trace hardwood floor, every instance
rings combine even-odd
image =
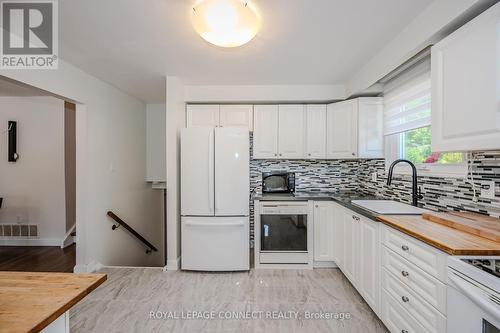
[[[72,272],[76,262],[76,245],[74,244],[63,249],[59,247],[35,247],[13,246],[0,246],[0,271],[19,271],[42,272]]]

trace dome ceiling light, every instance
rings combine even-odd
[[[210,43],[222,47],[236,47],[245,44],[255,37],[260,27],[260,20],[258,15],[254,8],[247,2],[242,0],[201,0],[193,7],[192,16],[192,24],[197,33],[203,38]]]

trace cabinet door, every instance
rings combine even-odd
[[[334,242],[333,259],[339,268],[340,266],[341,270],[343,266],[344,252],[344,224],[343,220],[344,208],[343,208],[336,204],[334,204],[333,212],[334,238]]]
[[[349,212],[344,212],[344,249],[343,272],[353,285],[358,289],[358,277],[359,255],[358,250],[359,246],[358,241],[359,243],[358,224],[357,217]]]
[[[358,157],[363,158],[384,158],[383,131],[383,98],[372,97],[370,98],[358,98]]]
[[[323,201],[314,203],[314,259],[316,261],[333,261],[334,243],[334,207],[332,202]]]
[[[359,224],[359,257],[360,261],[359,270],[359,291],[366,301],[376,313],[378,313],[379,305],[379,294],[380,290],[379,279],[380,270],[379,250],[378,223],[361,217]]]
[[[253,158],[258,159],[273,159],[277,158],[278,150],[278,105],[255,105],[254,110],[254,122],[255,126],[253,138]]]
[[[186,127],[215,127],[219,126],[219,105],[187,105],[186,111],[187,115]]]
[[[253,105],[220,105],[220,127],[244,127],[249,129],[249,131],[253,131]]]
[[[358,115],[357,100],[351,100],[327,105],[327,158],[335,159],[357,158],[357,138],[358,136],[357,131]]]
[[[326,105],[306,105],[306,121],[307,125],[306,130],[306,150],[308,159],[322,159],[326,158]]]
[[[500,148],[500,105],[499,100],[500,92],[499,88],[500,84],[499,64],[500,54],[500,3],[492,7],[432,47],[432,129],[432,151],[462,151]]]
[[[305,157],[305,127],[306,123],[305,114],[305,105],[279,105],[279,131],[278,148],[279,158],[284,159],[299,159]]]

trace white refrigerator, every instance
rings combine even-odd
[[[212,271],[233,271],[249,269],[249,133],[247,128],[182,128],[181,135],[181,268],[187,270]]]

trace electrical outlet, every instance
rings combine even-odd
[[[493,181],[486,181],[481,183],[481,197],[485,198],[494,199],[495,197],[495,182]]]
[[[377,180],[377,172],[373,172],[372,174],[371,172],[371,178],[373,182],[376,182]]]

